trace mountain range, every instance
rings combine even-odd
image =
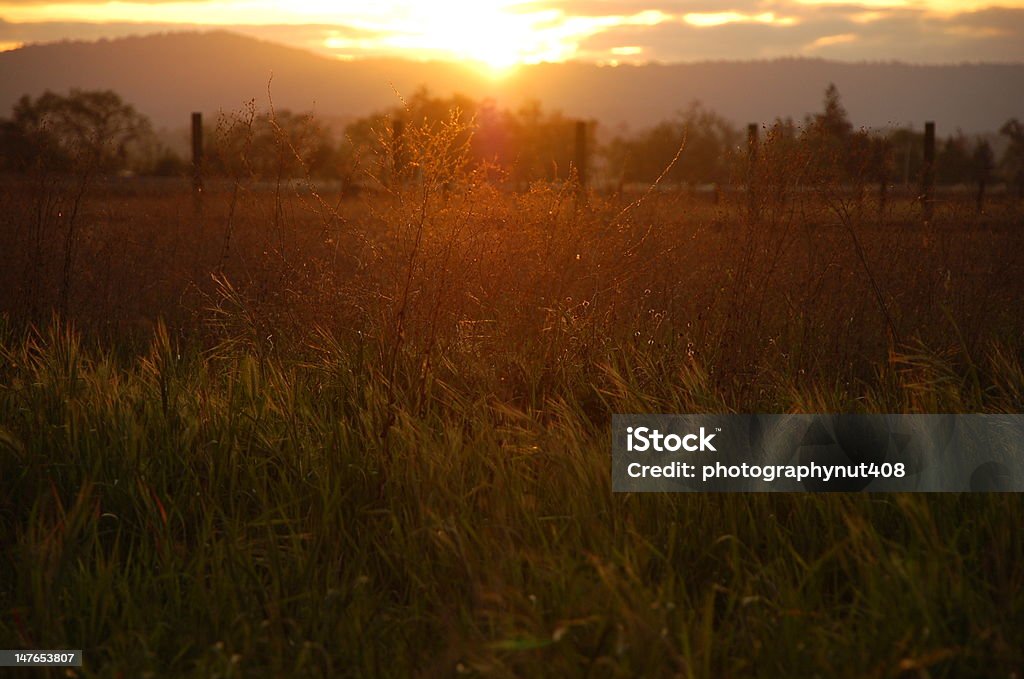
[[[299,49],[223,31],[156,34],[90,42],[66,42],[31,45],[0,53],[0,115],[4,115],[21,95],[78,88],[114,90],[160,126],[173,129],[187,125],[190,111],[238,110],[251,98],[265,108],[270,91],[276,108],[313,112],[342,121],[399,104],[401,98],[424,86],[437,95],[460,93],[476,99],[493,98],[500,107],[515,108],[530,100],[572,116],[596,119],[611,129],[643,127],[672,116],[696,99],[739,125],[790,116],[800,121],[806,113],[820,110],[824,89],[834,81],[853,122],[858,126],[881,127],[935,120],[942,135],[960,129],[968,133],[994,132],[1010,117],[1024,118],[1024,64],[913,65],[893,62],[852,63],[800,58],[763,61],[628,65],[611,66],[575,62],[522,66],[500,78],[467,64],[383,59],[343,61]]]

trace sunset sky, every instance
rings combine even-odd
[[[899,60],[924,63],[972,61],[1024,61],[1024,0],[1011,0],[996,6],[973,0],[864,0],[856,3],[837,0],[738,0],[726,3],[701,0],[433,0],[424,3],[387,0],[372,3],[322,0],[287,2],[279,0],[173,0],[92,2],[87,0],[52,3],[33,0],[0,0],[0,49],[11,49],[25,43],[70,39],[88,39],[173,30],[220,27],[344,58],[388,55],[424,59],[474,60],[499,71],[526,62],[578,60],[611,63],[629,63],[812,56],[849,60]]]

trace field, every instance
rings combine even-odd
[[[1024,662],[1024,506],[1017,495],[613,495],[610,486],[610,416],[617,412],[1019,412],[1024,408],[1024,212],[1003,196],[980,215],[966,199],[945,199],[926,225],[914,200],[896,197],[880,210],[873,195],[822,184],[801,192],[766,186],[753,212],[741,194],[716,204],[707,196],[667,190],[615,197],[547,183],[512,194],[440,157],[414,181],[344,199],[303,187],[212,184],[198,205],[185,185],[100,184],[79,201],[73,184],[44,179],[0,186],[0,648],[84,648],[84,676],[969,676],[1016,676]]]

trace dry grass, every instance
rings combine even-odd
[[[1024,261],[1020,212],[1006,204],[981,217],[955,203],[940,206],[933,224],[920,226],[914,204],[895,201],[883,217],[836,186],[764,194],[756,222],[739,199],[718,204],[686,194],[654,193],[639,201],[580,194],[571,186],[538,185],[526,194],[504,193],[452,158],[454,131],[437,130],[411,144],[413,178],[353,199],[242,184],[210,189],[199,215],[184,189],[105,188],[82,204],[66,320],[50,321],[58,298],[68,194],[59,186],[6,184],[0,206],[0,474],[0,647],[83,647],[89,676],[452,675],[734,676],[739,675],[955,676],[1007,674],[1023,663],[1021,503],[1016,496],[612,496],[608,430],[611,412],[1019,412],[1024,398],[1020,306]]]

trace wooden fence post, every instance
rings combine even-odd
[[[749,215],[752,220],[756,220],[758,216],[758,206],[757,185],[756,168],[758,155],[759,139],[759,125],[756,123],[750,123],[747,128],[748,132],[748,158],[747,177],[748,211]]]
[[[887,185],[888,179],[886,171],[883,167],[880,171],[878,190],[878,210],[880,219],[884,217],[887,204],[887,199],[888,187]]]
[[[990,145],[986,142],[982,141],[976,146],[973,157],[975,178],[977,181],[976,208],[979,213],[984,212],[985,193],[987,184],[990,177],[990,173],[994,165],[994,157]]]
[[[878,184],[878,217],[880,222],[884,219],[888,198],[888,186],[890,166],[889,162],[891,149],[888,141],[880,138],[873,138],[871,142],[872,154],[872,163],[876,172],[876,177]]]
[[[925,124],[923,158],[924,162],[922,172],[921,198],[923,211],[923,218],[926,223],[932,222],[934,204],[934,172],[935,150],[935,121],[927,121]]]
[[[979,172],[977,180],[976,205],[976,210],[980,213],[984,212],[984,202],[987,179],[987,171],[983,170]]]
[[[587,125],[586,121],[578,120],[575,125],[574,167],[579,188],[585,189],[588,183],[587,162],[588,157],[587,146]]]
[[[193,113],[193,190],[198,198],[203,189],[203,114],[199,113]]]
[[[202,112],[193,112],[191,115],[191,140],[192,144],[193,186],[193,192],[195,203],[197,210],[201,207],[201,198],[203,190],[203,176],[202,172],[203,158],[203,137],[202,116]]]

